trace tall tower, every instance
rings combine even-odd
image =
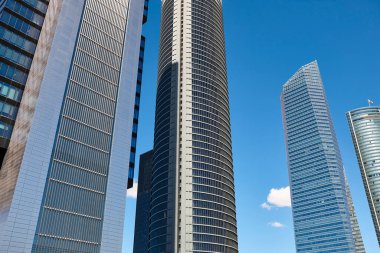
[[[353,232],[356,253],[366,253],[365,249],[364,244],[361,233],[359,224],[357,218],[355,209],[352,197],[351,192],[346,174],[344,172],[347,197],[348,205],[350,213],[350,219]]]
[[[379,243],[380,243],[380,107],[374,106],[372,107],[367,107],[354,110],[347,113],[347,117],[349,124],[353,141],[355,148],[360,169],[369,205],[370,208],[375,229]]]
[[[161,34],[156,111],[152,181],[150,231],[149,252],[238,252],[234,182],[231,141],[229,101],[225,52],[222,0],[162,0]]]
[[[297,252],[318,253],[316,252],[357,253],[350,217],[350,212],[346,188],[344,172],[340,153],[321,78],[317,62],[315,61],[300,68],[284,85],[281,97],[284,123],[292,201],[293,217]]]
[[[45,0],[30,1],[0,0],[0,166],[8,148],[20,104],[30,70],[37,45],[46,14],[50,2]]]
[[[145,153],[140,156],[139,170],[138,185],[138,191],[136,209],[135,229],[134,242],[133,253],[148,253],[149,230],[150,208],[152,176],[153,158],[153,150],[150,151]]]
[[[0,252],[62,253],[67,252],[84,253],[121,252],[125,207],[125,196],[128,183],[128,175],[133,175],[134,157],[137,129],[138,105],[141,87],[142,56],[140,52],[143,42],[141,35],[142,23],[146,21],[144,0],[6,0],[0,15],[0,20],[9,22],[8,26],[0,25],[1,40],[10,39],[9,48],[27,54],[23,47],[28,45],[29,35],[40,35],[31,40],[36,47],[27,77],[12,71],[7,67],[6,75],[12,78],[23,78],[25,85],[13,131],[0,173]],[[22,54],[13,53],[10,60],[1,58],[1,66],[8,65],[14,67],[9,61],[25,62]],[[44,20],[40,32],[33,22],[39,20],[30,15],[43,11]]]

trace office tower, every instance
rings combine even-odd
[[[1,0],[0,3],[0,165],[6,153],[15,123],[22,96],[26,83],[41,30],[49,3],[49,1],[29,1]]]
[[[380,107],[374,106],[372,107],[367,107],[354,110],[347,113],[347,117],[349,124],[353,141],[355,148],[360,169],[369,205],[370,208],[375,229],[379,243],[380,243]]]
[[[148,253],[149,231],[150,208],[151,192],[152,177],[153,157],[153,150],[145,153],[140,156],[139,171],[137,200],[136,211],[135,227],[134,244],[133,253]]]
[[[135,146],[132,142],[134,114],[137,105],[135,97],[139,87],[138,69],[142,61],[140,57],[141,34],[145,4],[143,0],[72,0],[28,1],[15,1],[24,5],[49,3],[24,90],[13,132],[0,174],[0,252],[62,253],[67,252],[121,252],[123,233],[126,189],[128,182],[128,167],[132,168],[130,161],[130,150]],[[29,16],[28,12],[22,11],[17,16],[27,23],[23,16]],[[24,38],[22,27],[20,31],[11,30],[16,34]]]
[[[152,182],[149,253],[161,252],[238,252],[233,168],[232,157],[229,103],[225,51],[222,5],[221,0],[163,0],[162,5],[161,32],[156,109]]]
[[[297,252],[333,252],[352,253],[356,252],[348,202],[342,161],[319,70],[317,62],[315,61],[300,68],[284,85],[281,97],[290,180],[294,227]]]
[[[345,183],[348,205],[350,213],[350,219],[353,232],[354,240],[356,251],[356,253],[366,253],[365,249],[364,244],[361,233],[359,224],[357,218],[351,193],[347,177],[345,172],[344,170]]]

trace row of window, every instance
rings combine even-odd
[[[34,53],[36,48],[36,44],[34,42],[30,41],[23,37],[1,26],[0,27],[0,39],[1,39],[22,49],[23,50],[27,51],[27,52],[32,54]]]
[[[66,98],[63,114],[64,115],[90,126],[101,130],[107,133],[112,133],[113,118],[105,114],[95,110],[91,107],[85,106],[79,102],[68,98],[67,100]]]
[[[116,102],[106,97],[99,93],[93,91],[84,86],[72,82],[68,87],[67,96],[88,106],[94,109],[102,112],[105,114],[110,115],[114,115],[115,112]]]
[[[11,119],[14,120],[16,119],[18,108],[5,102],[1,101],[0,102],[0,115]]]
[[[71,79],[75,82],[92,90],[107,97],[108,97],[113,100],[116,100],[117,92],[117,88],[118,86],[111,82],[102,78],[94,73],[87,71],[82,67],[77,65],[73,65],[71,76]]]
[[[31,253],[53,253],[62,252],[68,251],[68,252],[72,251],[79,252],[91,252],[91,253],[100,251],[100,244],[89,243],[72,240],[68,240],[63,238],[51,237],[52,236],[39,235],[36,241],[33,245]]]
[[[80,48],[84,50],[90,54],[90,55],[95,56],[100,59],[100,60],[113,67],[114,68],[119,68],[120,66],[121,60],[121,56],[116,54],[112,51],[104,47],[92,40],[82,35],[82,36],[79,37],[78,42],[78,48]]]
[[[12,134],[13,126],[8,124],[1,121],[0,122],[0,137],[2,137],[6,139],[10,139]]]
[[[22,92],[21,90],[14,87],[4,82],[0,81],[0,95],[7,98],[14,100],[18,102],[20,102],[22,96]]]
[[[0,62],[0,75],[18,83],[25,85],[27,80],[28,75],[24,72],[6,64],[2,62]]]
[[[27,19],[35,24],[41,27],[44,21],[44,17],[34,12],[30,9],[26,7],[20,3],[14,0],[8,0],[6,6],[7,7],[21,16]]]
[[[40,30],[34,27],[22,20],[12,15],[6,11],[3,11],[0,15],[0,21],[1,21],[10,26],[30,37],[36,40],[38,40],[40,34]]]
[[[51,174],[51,178],[53,178],[60,181],[79,186],[84,188],[93,190],[99,192],[106,192],[107,182],[106,176],[96,173],[93,171],[82,168],[76,167],[66,163],[60,161],[54,160],[52,164]]]
[[[110,153],[111,139],[111,135],[100,131],[89,126],[83,124],[74,120],[67,118],[62,118],[61,123],[60,134],[67,137],[78,141],[85,144]]]
[[[42,213],[42,221],[39,228],[38,234],[53,235],[53,237],[57,237],[62,238],[90,242],[99,242],[101,239],[102,222],[99,220],[77,215],[51,209],[45,208]]]
[[[105,64],[99,60],[90,55],[86,52],[78,48],[76,52],[75,58],[74,60],[77,65],[81,66],[87,70],[88,71],[94,73],[102,78],[103,78],[115,84],[118,84],[119,78],[119,70]]]
[[[236,248],[238,247],[237,242],[225,237],[215,235],[199,234],[193,234],[193,240],[199,242],[205,242],[213,244],[221,244],[230,246],[234,248]]]
[[[9,60],[27,69],[29,69],[33,59],[15,50],[5,46],[5,45],[0,44],[0,56]]]
[[[47,7],[48,7],[46,3],[40,0],[21,0],[26,3],[30,6],[38,10],[43,13],[46,13],[47,9]]]
[[[54,157],[59,160],[68,163],[72,165],[81,167],[87,169],[92,170],[98,173],[108,175],[109,154],[103,152],[68,139],[59,136],[56,146]]]
[[[56,209],[91,217],[96,220],[103,217],[104,207],[105,194],[96,192],[88,189],[81,188],[77,186],[51,178],[48,183],[49,186],[46,193],[46,198],[44,204],[45,207],[54,208]]]

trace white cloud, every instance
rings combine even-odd
[[[270,222],[269,225],[274,228],[284,228],[285,226],[285,225],[279,222]]]
[[[277,189],[273,187],[267,197],[267,202],[261,204],[261,207],[265,209],[270,210],[274,207],[280,207],[278,208],[287,207],[291,207],[290,187],[288,186],[286,187]]]
[[[264,202],[266,203],[261,204],[261,207],[265,209],[270,210],[272,209],[272,205],[271,207],[268,203]]]
[[[136,199],[137,197],[137,195],[138,183],[134,182],[133,187],[127,190],[127,197],[130,198]]]

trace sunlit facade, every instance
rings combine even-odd
[[[370,209],[378,240],[380,244],[380,107],[376,106],[372,106],[354,110],[347,113],[347,117],[349,124],[353,141],[355,148],[360,169]]]
[[[311,253],[330,252],[357,253],[350,216],[350,211],[341,156],[331,118],[317,62],[315,61],[300,68],[284,85],[281,98],[286,141],[292,204],[294,227],[297,253]]]
[[[2,15],[7,10],[9,2],[23,5],[45,3],[47,8],[39,39],[35,38],[36,48],[25,83],[25,87],[13,131],[0,173],[0,252],[62,253],[67,252],[84,253],[121,252],[125,209],[125,196],[128,185],[128,176],[133,177],[134,157],[136,142],[144,42],[141,36],[142,23],[146,21],[146,1],[142,0],[27,0],[19,1],[7,0]],[[21,8],[16,16],[30,16]]]

